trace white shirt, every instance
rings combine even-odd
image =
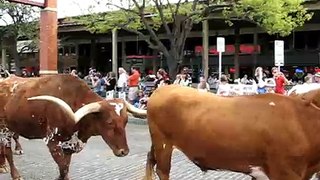
[[[200,88],[200,82],[198,85],[198,89],[197,87],[198,91],[202,92],[206,92],[210,91],[210,87],[208,83],[206,83],[206,87],[204,89]]]
[[[123,73],[119,75],[119,78],[117,82],[117,87],[122,88],[122,87],[126,87],[127,85],[128,77],[126,73]]]
[[[217,90],[217,95],[224,96],[228,96],[230,92],[230,85],[228,84],[219,84],[218,91]]]

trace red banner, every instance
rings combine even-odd
[[[257,45],[255,50],[255,46],[251,44],[241,44],[240,47],[240,54],[254,54],[254,53],[256,49],[256,53],[260,53],[261,51],[260,45]],[[227,55],[233,55],[235,52],[235,45],[226,45],[225,48],[225,52],[222,54]],[[216,46],[211,46],[209,49],[209,54],[214,55],[218,55],[218,53],[216,49]],[[203,47],[201,46],[196,46],[195,49],[195,53],[202,53],[203,49]]]

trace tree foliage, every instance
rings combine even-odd
[[[178,64],[182,62],[185,42],[194,24],[202,21],[207,18],[210,18],[209,14],[216,14],[218,18],[226,20],[231,26],[233,20],[242,20],[249,21],[258,25],[266,30],[270,34],[279,34],[283,36],[290,34],[292,30],[302,25],[305,21],[310,19],[312,14],[308,13],[301,4],[303,0],[207,0],[203,1],[197,0],[190,1],[186,0],[175,0],[175,2],[168,0],[122,0],[115,3],[111,0],[96,0],[98,6],[106,6],[106,9],[116,9],[113,11],[102,13],[93,13],[90,15],[72,19],[84,25],[89,29],[89,31],[96,33],[105,33],[115,28],[122,29],[137,35],[148,43],[150,48],[157,50],[163,53],[166,58],[169,68],[171,77],[175,74]],[[170,47],[165,47],[158,37],[157,33],[160,29],[165,32],[170,42]]]
[[[281,36],[286,36],[290,34],[294,29],[303,25],[307,21],[311,19],[313,13],[308,13],[306,8],[302,4],[304,0],[242,0],[237,3],[233,4],[233,6],[229,8],[224,11],[224,16],[229,19],[235,18],[240,19],[246,20],[254,23],[266,30],[270,34],[278,34]]]
[[[33,7],[25,5],[12,3],[2,0],[0,0],[0,22],[5,25],[1,27],[1,31],[0,38],[4,40],[11,56],[15,59],[16,68],[19,72],[20,65],[19,67],[20,61],[20,55],[23,50],[30,49],[34,50],[38,47],[39,37],[39,30],[38,15],[37,17],[38,10]],[[32,40],[31,43],[25,44],[25,47],[21,47],[21,51],[17,53],[17,42],[22,39],[25,40]]]

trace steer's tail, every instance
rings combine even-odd
[[[127,109],[127,111],[133,115],[134,117],[143,119],[147,118],[147,110],[145,110],[137,108],[125,100],[123,101],[125,102]]]

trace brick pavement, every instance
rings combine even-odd
[[[150,146],[150,140],[147,128],[148,126],[129,124],[127,129],[128,135],[128,141],[130,148],[130,153],[128,156],[121,158],[113,156],[112,152],[102,140],[100,137],[95,137],[91,138],[83,151],[78,154],[74,155],[70,170],[70,177],[74,180],[141,180],[144,174],[146,155]],[[25,152],[24,156],[15,156],[15,161],[18,168],[25,180],[54,180],[58,175],[58,169],[50,155],[47,148],[42,140],[26,140],[21,137],[21,142]],[[246,180],[250,180],[250,178],[242,174],[223,171],[218,172],[214,171],[210,171],[204,174],[178,151],[174,151],[173,160],[173,166],[171,172],[171,180]],[[0,180],[9,180],[9,174],[0,175]]]

